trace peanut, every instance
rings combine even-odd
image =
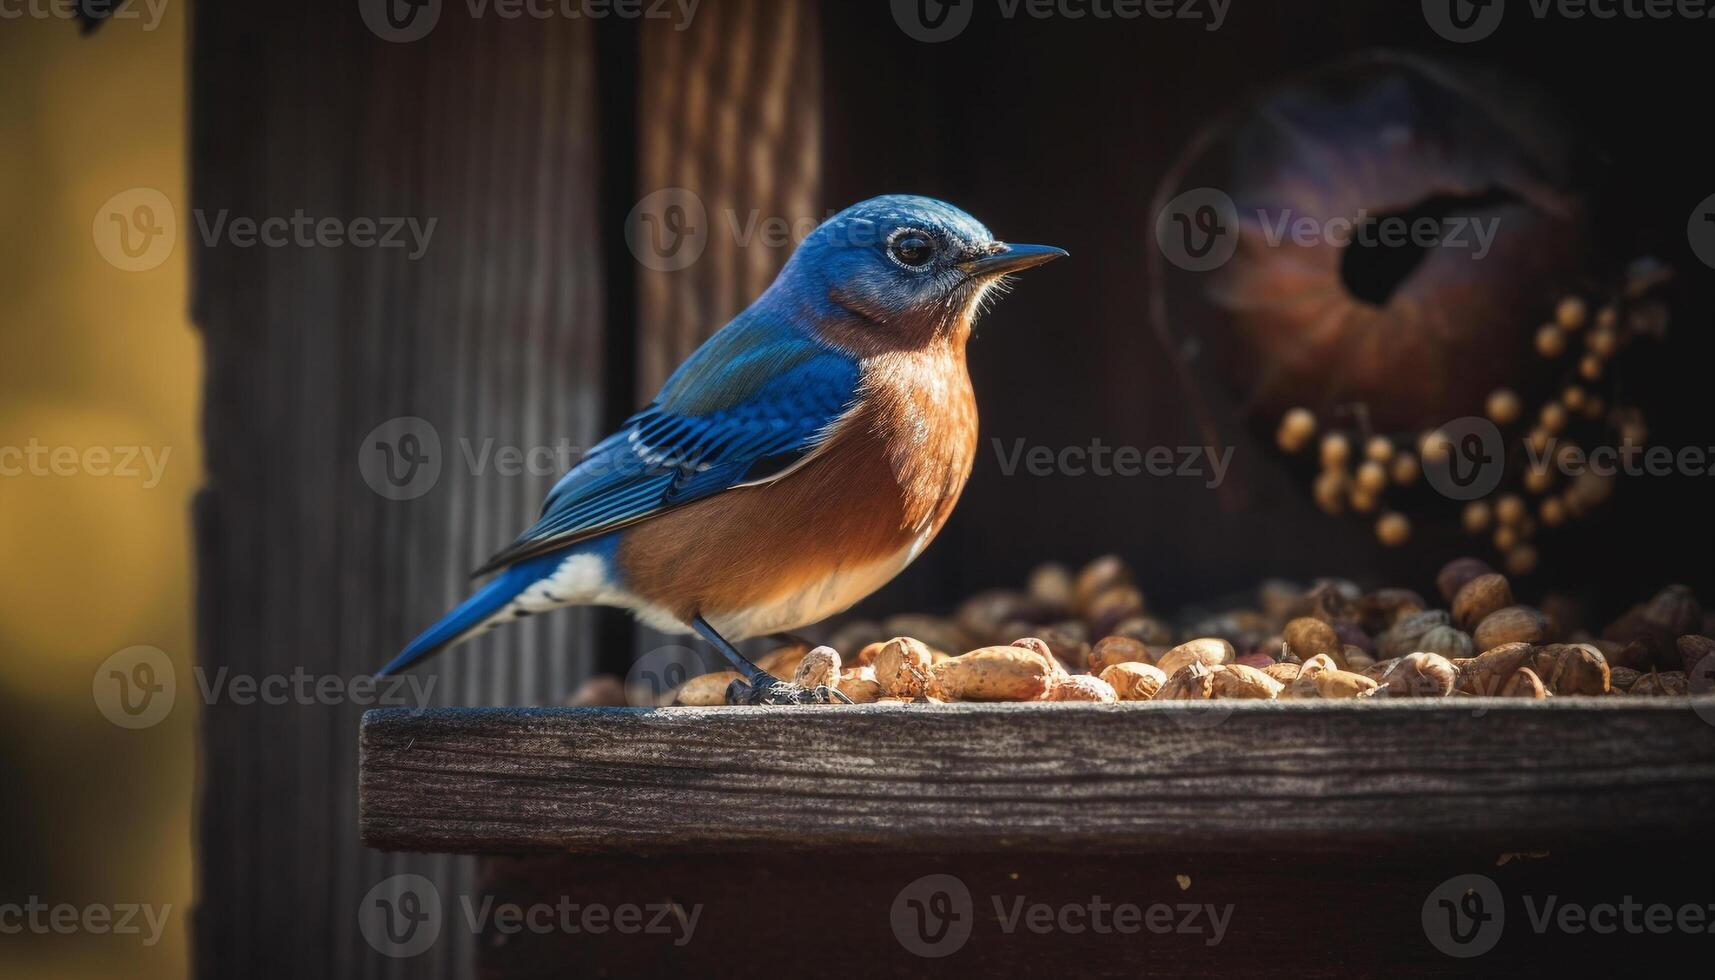
[[[742,679],[742,675],[736,671],[727,670],[705,674],[689,679],[678,688],[671,703],[686,706],[717,706],[726,704],[725,695],[728,686],[732,681]]]
[[[965,701],[1031,701],[1043,699],[1048,693],[1056,673],[1048,661],[1035,651],[1011,646],[984,647],[931,665],[929,693],[944,700]]]
[[[875,657],[874,665],[876,678],[884,694],[912,698],[920,697],[925,693],[928,674],[933,658],[927,646],[915,638],[901,636],[888,640]]]
[[[1101,677],[1115,692],[1120,701],[1144,701],[1152,699],[1165,683],[1166,678],[1159,668],[1146,663],[1131,661],[1113,663],[1101,672]]]
[[[1201,638],[1186,642],[1170,649],[1160,657],[1156,664],[1170,680],[1182,668],[1193,661],[1211,667],[1232,662],[1237,657],[1231,642],[1217,638]]]

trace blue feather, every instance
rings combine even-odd
[[[563,554],[555,553],[515,564],[445,615],[411,642],[404,650],[378,672],[376,676],[383,677],[403,670],[452,643],[471,630],[480,626],[530,585],[551,573],[566,558]]]
[[[811,339],[803,330],[756,314],[740,316],[716,334],[672,375],[655,401],[600,444],[559,481],[547,497],[539,521],[477,571],[477,575],[538,555],[551,553],[682,504],[743,484],[776,476],[821,445],[832,424],[857,401],[861,373],[857,360]]]

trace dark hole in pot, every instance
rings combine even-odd
[[[1482,245],[1469,221],[1451,227],[1447,221],[1452,218],[1475,218],[1487,210],[1519,202],[1517,195],[1503,189],[1490,189],[1475,195],[1434,195],[1407,210],[1373,215],[1355,229],[1341,256],[1341,282],[1354,298],[1374,306],[1383,306],[1423,261],[1429,248],[1446,239],[1445,247],[1476,251]],[[1435,223],[1433,236],[1423,236],[1415,230],[1418,223],[1426,219]]]

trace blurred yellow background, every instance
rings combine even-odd
[[[185,976],[193,878],[191,845],[196,717],[192,653],[189,505],[201,478],[197,418],[201,381],[199,342],[187,318],[188,216],[185,181],[185,5],[168,3],[161,19],[116,20],[83,37],[75,23],[45,14],[50,5],[10,5],[0,30],[0,282],[0,597],[1,693],[6,709],[0,737],[7,791],[0,859],[0,977]],[[129,731],[107,720],[92,694],[98,666],[113,653],[137,645],[159,647],[170,659],[180,688],[172,710],[158,725]],[[164,193],[180,217],[176,240],[165,262],[145,271],[123,271],[97,249],[98,212],[110,198],[137,187]],[[146,946],[146,936],[36,929],[3,909],[32,901],[75,907],[149,905],[167,917],[159,942]],[[137,474],[111,473],[135,447]],[[143,460],[157,460],[158,483]]]

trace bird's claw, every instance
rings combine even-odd
[[[730,705],[789,705],[842,703],[853,704],[852,699],[844,693],[824,685],[806,688],[770,677],[758,678],[754,684],[741,680],[733,680],[726,691],[726,702]]]

